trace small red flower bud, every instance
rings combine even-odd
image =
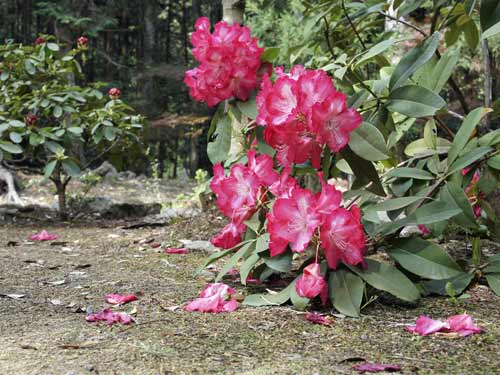
[[[38,116],[30,112],[26,117],[25,120],[25,124],[29,126],[32,126],[36,124],[38,120]]]
[[[121,90],[117,88],[111,88],[108,93],[109,97],[114,100],[119,98],[121,95]]]
[[[47,40],[42,37],[37,37],[35,40],[35,45],[40,45],[45,43],[46,41]]]
[[[83,36],[82,36],[77,39],[77,44],[78,48],[84,48],[88,46],[89,40],[87,37]]]

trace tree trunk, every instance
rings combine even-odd
[[[231,24],[235,22],[239,24],[243,24],[243,19],[245,4],[245,0],[222,0],[223,12],[223,20]]]
[[[59,207],[59,216],[60,220],[64,221],[68,220],[68,215],[66,201],[66,185],[60,181],[58,182],[60,183],[56,183]]]

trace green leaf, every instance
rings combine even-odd
[[[246,280],[251,271],[254,267],[256,263],[260,260],[260,256],[255,252],[246,259],[242,264],[240,268],[240,275],[241,283],[246,286]]]
[[[22,141],[22,135],[19,133],[15,132],[11,132],[10,134],[9,132],[9,138],[13,141],[11,142],[17,143],[21,143]]]
[[[10,120],[9,123],[10,126],[20,128],[25,127],[25,123],[18,120]]]
[[[455,69],[455,67],[458,62],[460,56],[459,49],[455,49],[453,50],[449,50],[441,56],[437,63],[434,67],[431,74],[430,83],[430,87],[427,87],[438,94],[443,88]]]
[[[452,145],[449,151],[447,161],[448,159],[448,165],[452,164],[464,148],[475,129],[483,117],[491,111],[491,109],[479,107],[470,112],[463,121],[457,133],[453,140]]]
[[[28,74],[33,75],[36,73],[36,68],[32,61],[28,59],[27,58],[24,62],[25,68]]]
[[[441,190],[441,198],[444,202],[448,203],[450,207],[456,207],[460,209],[461,213],[453,218],[456,223],[464,227],[468,228],[477,229],[477,225],[475,216],[472,207],[468,198],[465,194],[463,189],[455,182],[449,180]]]
[[[293,255],[290,251],[273,257],[269,257],[263,258],[266,265],[274,270],[278,271],[279,272],[288,272],[291,270],[292,266],[292,259]]]
[[[364,271],[356,267],[347,265],[348,267],[366,282],[377,289],[385,291],[403,300],[413,302],[419,299],[420,293],[416,287],[403,273],[393,266],[391,264],[378,262],[372,259],[366,259],[367,268]]]
[[[280,47],[270,47],[265,49],[261,56],[261,61],[274,62],[274,61],[279,55],[280,51]]]
[[[81,172],[80,168],[73,160],[69,159],[65,159],[63,160],[62,161],[62,165],[63,169],[66,173],[68,175],[72,177],[77,177],[79,176]]]
[[[486,275],[485,276],[485,277],[492,291],[498,296],[500,296],[500,273],[491,273]]]
[[[394,44],[403,41],[400,39],[401,40],[391,39],[387,39],[389,40],[384,40],[374,45],[364,52],[361,56],[355,63],[355,67],[357,67],[368,61],[372,58],[379,55],[388,49]]]
[[[483,33],[481,39],[482,40],[489,38],[498,34],[499,32],[500,34],[500,22],[499,22],[493,26]]]
[[[364,122],[350,134],[350,139],[349,146],[354,153],[366,160],[374,161],[385,160],[389,158],[386,144],[383,135],[376,127],[369,123]]]
[[[57,164],[57,160],[52,160],[45,166],[44,171],[44,178],[47,179],[51,176]]]
[[[215,130],[212,134],[217,138],[208,144],[207,149],[207,153],[210,161],[214,164],[224,161],[228,158],[231,145],[231,140],[232,130],[231,121],[228,114],[222,114],[218,119]]]
[[[500,2],[497,0],[481,0],[480,7],[480,22],[482,30],[484,31],[490,28],[499,22],[500,22]]]
[[[426,88],[414,85],[407,85],[396,89],[390,93],[388,102],[385,104],[390,111],[400,113],[415,118],[434,115],[436,111],[445,106],[446,102],[438,95]]]
[[[500,170],[500,155],[494,155],[494,156],[488,159],[487,164],[490,167],[497,170]]]
[[[472,150],[459,158],[449,167],[448,175],[456,172],[470,165],[478,160],[484,156],[492,150],[490,147],[481,147]]]
[[[248,100],[244,101],[237,100],[236,104],[239,110],[247,117],[253,120],[257,119],[258,112],[256,102],[256,95],[254,94],[250,96]]]
[[[53,112],[54,117],[59,118],[62,116],[63,111],[62,107],[58,106],[55,106]]]
[[[426,145],[429,149],[435,150],[437,147],[437,128],[434,120],[432,119],[428,121],[427,121],[425,126],[424,129],[424,141]]]
[[[10,142],[6,141],[1,141],[0,139],[0,148],[5,151],[11,154],[19,154],[23,153],[23,149],[19,146]]]
[[[45,144],[46,146],[52,153],[57,154],[63,154],[65,150],[64,149],[61,145],[55,142],[51,141],[46,141]]]
[[[269,233],[265,233],[263,234],[257,238],[256,247],[256,252],[259,253],[268,250],[270,237]]]
[[[469,48],[474,49],[472,50],[476,49],[479,42],[479,31],[477,28],[476,23],[472,20],[468,22],[463,26],[464,30],[465,39]]]
[[[207,257],[202,265],[197,269],[195,273],[196,275],[198,274],[209,265],[221,258],[229,254],[234,252],[234,248],[229,248],[231,249],[222,250],[214,253]]]
[[[450,282],[456,294],[461,294],[467,287],[470,283],[474,277],[474,275],[470,273],[463,273],[459,275],[452,278],[441,280],[432,280],[424,281],[422,284],[424,288],[427,293],[432,293],[440,295],[447,295],[446,286]]]
[[[435,179],[435,176],[428,172],[422,169],[405,167],[402,167],[393,169],[386,174],[387,179],[394,177],[399,178],[411,178],[423,180],[431,180]]]
[[[49,50],[55,51],[59,51],[59,47],[58,44],[54,43],[49,43],[51,42],[47,43],[47,46]]]
[[[256,307],[260,306],[277,305],[281,305],[287,302],[290,298],[290,292],[292,287],[292,283],[285,288],[281,291],[277,293],[261,294],[254,294],[247,296],[243,302],[244,305],[252,306]]]
[[[83,134],[83,129],[80,127],[70,127],[66,129],[73,134],[79,136]]]
[[[352,188],[355,189],[359,188],[371,182],[373,184],[367,189],[375,194],[382,196],[385,196],[385,192],[382,185],[377,172],[372,162],[365,160],[354,153],[348,145],[339,152],[346,161],[356,177],[355,181]]]
[[[252,251],[255,247],[255,240],[244,245],[225,262],[225,263],[215,280],[215,282],[219,282],[226,273],[231,269],[236,266],[239,260],[245,256]]]
[[[389,90],[392,91],[402,85],[416,70],[427,62],[434,54],[438,46],[441,35],[438,31],[433,34],[422,43],[405,54],[396,67],[391,77],[389,85]]]
[[[496,261],[498,262],[493,262],[486,267],[483,271],[485,273],[500,273],[500,261]]]
[[[365,286],[363,280],[354,274],[343,269],[338,269],[334,271],[330,271],[329,282],[328,280],[329,292],[329,297],[335,309],[346,316],[355,317],[359,317],[361,304],[363,298],[363,294]]]
[[[402,267],[416,275],[430,279],[445,279],[454,277],[464,273],[455,261],[440,247],[436,244],[416,237],[402,240],[397,240],[392,244],[387,252],[389,256],[399,263]]]
[[[389,211],[397,210],[408,206],[425,198],[419,196],[407,196],[409,197],[392,198],[381,202],[367,208],[366,211],[374,211],[378,212]]]
[[[451,146],[451,142],[443,138],[437,137],[436,142],[437,142],[436,149],[433,149],[428,146],[424,139],[419,139],[411,143],[405,148],[404,152],[407,156],[414,157],[424,157],[436,154],[442,154],[447,153]]]
[[[310,299],[303,297],[299,296],[296,290],[295,285],[297,281],[301,276],[299,276],[291,283],[290,294],[290,298],[292,303],[297,310],[304,310],[307,306],[309,303]]]

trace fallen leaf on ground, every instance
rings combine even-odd
[[[186,248],[166,248],[165,251],[166,254],[186,254],[190,251]]]
[[[87,322],[94,322],[105,321],[108,325],[112,325],[116,323],[120,323],[126,325],[127,325],[133,322],[133,318],[128,314],[124,312],[119,312],[115,313],[109,309],[106,309],[100,312],[90,314],[85,317]]]
[[[56,281],[46,282],[46,284],[54,286],[57,286],[62,285],[66,283],[66,280],[60,280]]]
[[[47,230],[42,230],[40,233],[29,236],[28,239],[34,241],[50,241],[55,240],[59,238],[59,236],[55,234],[51,234],[46,231]]]
[[[113,294],[109,294],[105,296],[105,301],[110,304],[117,305],[121,305],[134,301],[138,300],[137,296],[132,294],[130,295]]]
[[[24,298],[26,296],[23,294],[6,294],[0,293],[0,297],[5,297],[17,300]]]
[[[333,320],[331,317],[322,315],[321,314],[309,312],[305,315],[305,319],[315,324],[319,324],[328,326],[332,326]]]
[[[388,364],[366,363],[365,364],[361,364],[353,365],[352,368],[360,373],[364,373],[368,372],[373,373],[385,371],[383,372],[392,372],[399,371],[401,370],[401,366],[397,365]]]
[[[57,306],[62,304],[62,301],[59,299],[52,299],[48,301],[53,305],[56,305]]]

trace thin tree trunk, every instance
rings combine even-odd
[[[484,106],[488,108],[491,107],[492,101],[492,83],[491,64],[492,62],[491,57],[491,53],[488,46],[487,40],[482,40],[481,43],[482,61],[483,65],[484,89]],[[490,119],[488,115],[486,115],[483,120],[479,128],[479,133],[480,135],[484,134],[488,132],[490,128]]]

